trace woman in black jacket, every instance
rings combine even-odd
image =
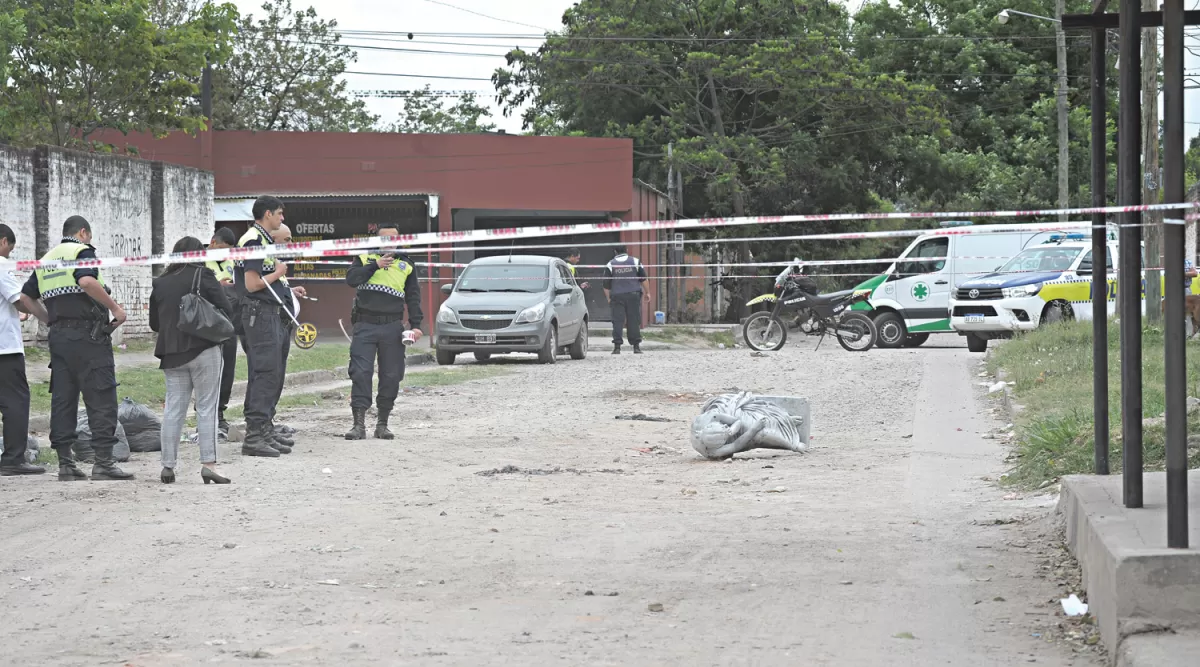
[[[213,271],[200,264],[172,264],[154,281],[149,306],[149,325],[158,334],[154,355],[159,358],[166,377],[166,397],[161,435],[162,483],[173,483],[178,447],[194,391],[196,399],[198,437],[202,467],[201,476],[205,483],[227,484],[231,481],[215,471],[219,399],[223,362],[221,344],[186,334],[179,329],[180,305],[184,296],[195,290],[227,317],[232,317],[231,306]],[[179,240],[171,251],[175,253],[204,250],[198,239],[188,236]]]

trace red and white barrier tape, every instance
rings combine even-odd
[[[482,230],[420,233],[388,237],[374,237],[301,242],[246,248],[211,249],[200,251],[129,257],[105,257],[88,260],[0,260],[0,270],[28,270],[62,268],[93,268],[234,260],[251,260],[269,257],[318,256],[351,256],[364,249],[415,245],[426,246],[487,240],[530,238],[601,233],[697,229],[732,226],[792,223],[873,220],[993,218],[1122,213],[1148,211],[1166,211],[1200,207],[1200,203],[1159,204],[1065,209],[959,212],[863,213],[739,217],[625,222],[620,220],[572,225],[550,225]],[[974,231],[951,229],[929,230],[934,234],[970,233]],[[864,234],[856,236],[852,234],[844,238],[873,238]]]

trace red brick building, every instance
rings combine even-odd
[[[626,220],[665,219],[671,215],[666,196],[633,179],[632,141],[624,139],[519,136],[502,134],[418,135],[376,133],[206,132],[195,138],[179,132],[163,138],[140,135],[107,134],[101,140],[135,149],[141,158],[202,168],[214,172],[217,224],[244,230],[248,216],[247,202],[262,194],[273,194],[285,201],[285,217],[297,241],[372,235],[380,222],[400,222],[401,232],[454,231],[550,224],[576,224],[618,218]],[[297,265],[292,279],[306,285],[319,302],[305,302],[302,319],[327,330],[337,328],[337,319],[348,317],[353,293],[342,281],[316,279],[340,274],[341,268],[327,264]],[[508,242],[483,242],[430,251],[414,247],[415,261],[458,262],[507,250]],[[624,232],[523,241],[516,245],[649,241],[660,232]],[[454,279],[450,268],[431,269],[422,292],[429,327],[442,297],[437,285]],[[599,285],[593,285],[587,299],[593,320],[608,321],[609,312]],[[611,248],[583,248],[583,264],[604,264],[611,256]],[[646,264],[659,264],[660,246],[629,246]],[[644,316],[648,322],[657,308],[661,286],[655,284]],[[523,252],[564,256],[566,247]]]

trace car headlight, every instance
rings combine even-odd
[[[541,303],[526,309],[519,313],[515,319],[513,324],[538,322],[544,318],[546,311],[545,303]]]
[[[437,323],[458,324],[458,318],[452,309],[445,305],[442,305],[439,310],[437,317]]]
[[[1041,282],[1018,287],[1010,288],[1003,288],[1002,293],[1005,298],[1022,298],[1038,294],[1042,286]]]

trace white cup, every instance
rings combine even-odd
[[[402,339],[403,345],[408,346],[413,345],[416,341],[416,333],[412,330],[405,330],[402,335]]]

